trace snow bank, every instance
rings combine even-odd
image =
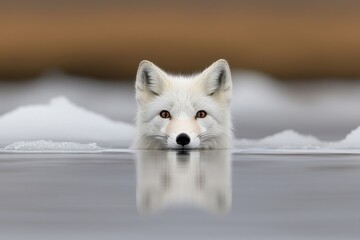
[[[339,142],[334,144],[335,146],[345,148],[356,148],[360,149],[360,126],[354,130],[347,135],[344,139]]]
[[[72,103],[64,97],[58,97],[52,99],[49,104],[39,105],[32,105],[20,107],[0,117],[0,142],[10,144],[1,149],[0,152],[82,152],[109,152],[108,146],[115,146],[118,148],[128,148],[132,141],[135,131],[134,126],[126,123],[113,121],[99,114],[84,109]],[[238,151],[258,153],[293,153],[297,152],[302,153],[331,153],[335,152],[350,153],[360,153],[360,126],[350,133],[342,140],[338,142],[323,142],[311,135],[303,135],[292,130],[288,130],[257,140],[241,139],[235,141],[235,147]],[[116,151],[115,148],[109,151]]]
[[[319,146],[322,145],[322,142],[313,136],[309,135],[302,135],[292,130],[287,130],[264,138],[259,140],[250,140],[244,139],[236,141],[236,147],[252,147],[273,148],[311,148],[315,146]]]
[[[64,97],[59,97],[51,99],[50,104],[22,106],[0,117],[0,141],[9,143],[23,141],[49,140],[67,142],[72,142],[89,143],[93,142],[100,143],[115,143],[120,146],[128,147],[130,144],[135,133],[135,129],[132,125],[121,122],[115,122],[101,115],[84,109],[72,103]],[[41,142],[45,143],[44,148],[48,147],[50,142]]]
[[[287,130],[264,138],[259,140],[255,140],[241,139],[235,141],[235,148],[239,150],[234,152],[261,153],[333,153],[347,153],[360,154],[360,126],[346,136],[343,140],[336,142],[324,142],[319,140],[315,137],[310,135],[303,135],[292,130]]]

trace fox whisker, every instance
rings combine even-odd
[[[169,136],[170,135],[168,135],[165,133],[160,132],[160,133],[151,134],[147,134],[146,137],[152,139],[156,139],[163,143],[163,144],[166,143]]]

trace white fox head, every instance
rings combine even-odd
[[[139,66],[136,79],[136,98],[138,105],[137,123],[138,131],[134,147],[140,149],[163,149],[170,148],[174,149],[178,148],[193,149],[197,148],[212,149],[228,148],[231,146],[232,132],[231,118],[229,108],[232,92],[231,72],[227,62],[221,59],[216,62],[199,74],[188,76],[180,76],[168,74],[152,63],[148,61],[142,61]]]

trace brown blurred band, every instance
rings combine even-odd
[[[232,68],[257,70],[282,78],[333,77],[360,77],[360,6],[355,4],[342,7],[330,5],[326,7],[319,5],[311,7],[306,6],[294,8],[247,6],[228,5],[205,8],[200,5],[192,6],[136,6],[118,5],[102,7],[47,9],[9,7],[0,9],[0,79],[11,78],[27,78],[40,74],[48,69],[59,69],[70,73],[101,78],[123,79],[134,78],[138,64],[142,59],[147,59],[170,71],[188,73],[201,70],[219,57],[228,60]]]

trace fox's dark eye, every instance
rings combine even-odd
[[[160,116],[163,118],[171,118],[171,116],[169,112],[165,110],[164,110],[160,112]]]
[[[208,115],[207,114],[204,110],[201,110],[197,112],[196,117],[197,118],[204,118]]]

